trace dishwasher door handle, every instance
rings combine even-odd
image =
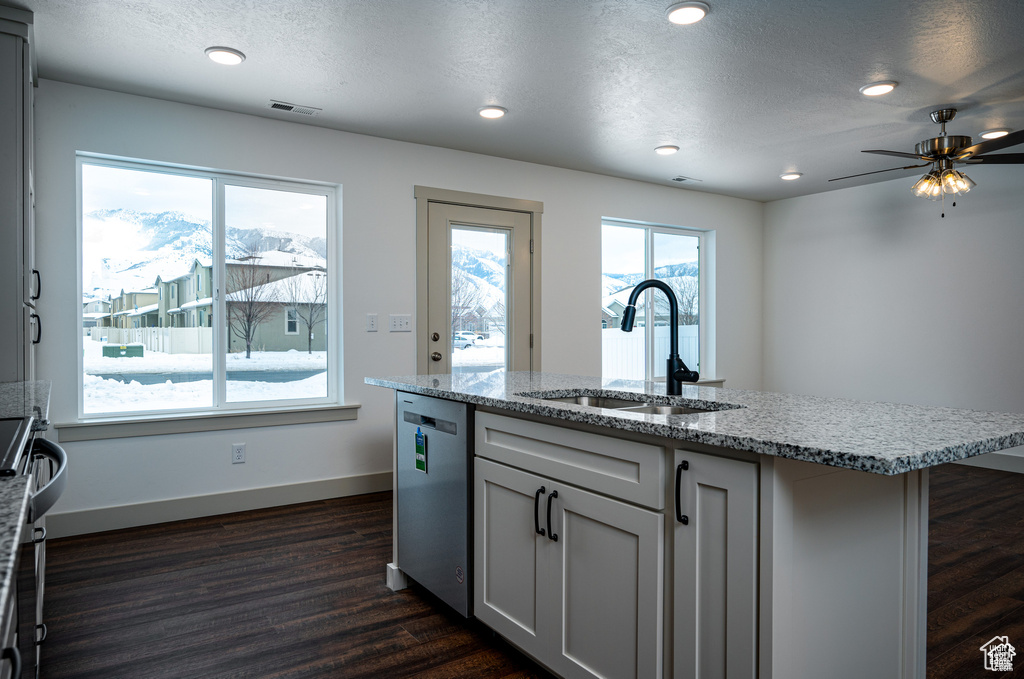
[[[417,426],[453,435],[457,435],[458,431],[457,423],[409,411],[404,411],[403,416],[404,421]]]

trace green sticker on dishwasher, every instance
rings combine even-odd
[[[420,471],[426,473],[427,469],[427,463],[426,440],[420,429],[418,427],[415,438],[415,468]]]

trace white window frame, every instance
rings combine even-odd
[[[84,412],[84,360],[80,346],[77,350],[78,421],[85,423],[95,420],[126,422],[193,415],[223,414],[227,415],[339,406],[343,408],[342,375],[341,273],[338,241],[340,237],[339,212],[340,186],[332,183],[262,176],[151,161],[80,152],[76,155],[77,227],[77,298],[82,299],[82,165],[95,165],[183,176],[206,178],[212,180],[213,252],[212,290],[213,304],[211,312],[215,318],[227,319],[225,298],[221,293],[225,264],[225,187],[230,185],[326,196],[327,207],[327,273],[328,279],[327,322],[333,324],[327,334],[327,396],[315,398],[240,402],[226,400],[226,366],[228,330],[219,323],[213,324],[213,401],[211,407],[189,408],[172,408],[150,411]],[[77,341],[83,341],[83,318],[79,313]],[[353,416],[323,419],[351,419]],[[185,279],[192,286],[191,275]]]
[[[716,235],[715,230],[662,224],[619,218],[602,218],[601,225],[645,229],[645,279],[654,278],[654,263],[653,252],[654,234],[659,233],[694,237],[698,238],[698,283],[699,287],[698,306],[699,325],[698,329],[699,351],[699,366],[687,366],[693,370],[699,370],[701,380],[715,379],[716,371],[715,330],[715,261]],[[663,382],[665,378],[653,378],[656,362],[663,364],[668,356],[654,356],[654,332],[645,329],[645,380]],[[653,291],[649,290],[644,293],[648,298],[648,305]]]
[[[295,307],[284,307],[284,318],[285,324],[284,335],[299,335],[299,318],[297,310]],[[289,331],[288,327],[291,320],[289,317],[289,313],[294,314],[295,331]]]

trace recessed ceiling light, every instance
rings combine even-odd
[[[245,55],[240,51],[232,48],[220,46],[206,48],[205,52],[208,57],[215,62],[224,65],[237,65],[241,63],[245,60]]]
[[[679,147],[672,145],[663,145],[665,146],[660,146],[655,149],[655,152],[660,155],[670,155],[674,154],[679,151]]]
[[[695,23],[701,20],[710,12],[710,6],[703,2],[693,1],[674,3],[667,10],[667,17],[670,22],[679,25],[686,25]]]
[[[886,94],[894,90],[898,83],[894,81],[881,81],[877,82],[871,83],[860,88],[860,93],[866,96],[878,96]]]
[[[503,117],[507,113],[507,109],[496,106],[487,106],[479,109],[478,113],[482,117],[490,119],[495,119]]]
[[[803,175],[799,172],[788,172],[780,175],[781,180],[792,181],[798,179]]]
[[[1007,128],[1000,128],[996,129],[987,130],[981,133],[980,136],[985,139],[996,139],[1005,136],[1009,134],[1011,130]]]

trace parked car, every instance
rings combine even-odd
[[[454,334],[467,339],[470,339],[474,341],[478,339],[485,339],[487,335],[486,333],[471,331],[459,331]]]
[[[452,347],[456,349],[467,349],[475,344],[475,337],[466,338],[458,334],[453,334],[452,339]]]

